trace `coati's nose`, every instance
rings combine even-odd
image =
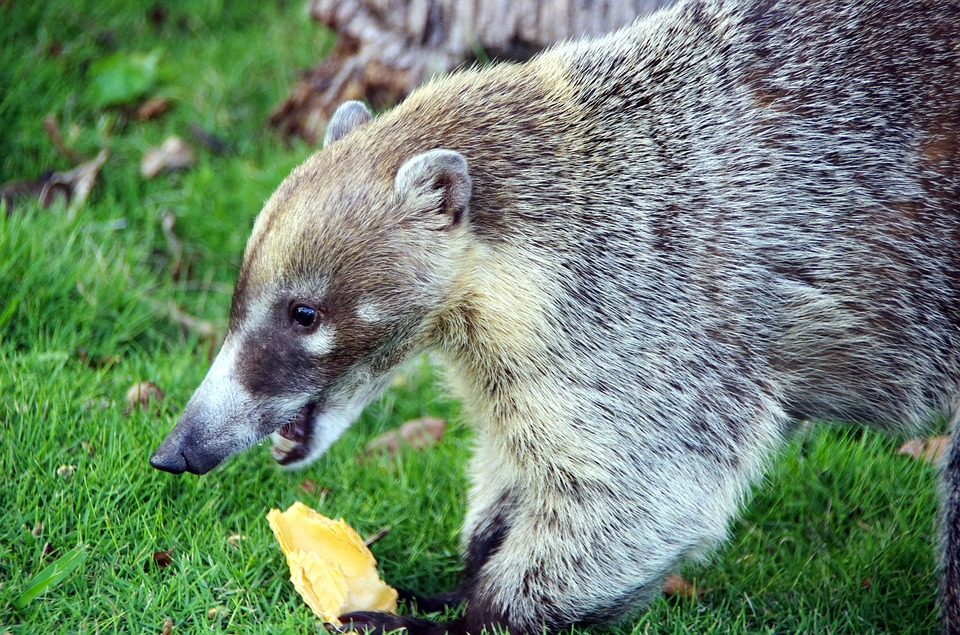
[[[162,444],[155,452],[150,459],[150,464],[153,468],[175,474],[180,474],[186,471],[187,463],[183,453],[178,451],[170,452],[165,452]]]
[[[225,458],[224,454],[215,451],[196,441],[196,435],[192,433],[188,420],[182,420],[175,428],[163,441],[156,450],[150,460],[151,467],[174,474],[180,474],[186,471],[194,474],[201,475],[207,473],[219,464]]]
[[[155,452],[150,460],[150,465],[154,468],[174,474],[180,474],[186,471],[198,475],[206,474],[222,461],[222,456],[203,452],[201,449],[188,447],[184,449],[177,448],[175,443],[168,443],[171,439],[168,437]]]

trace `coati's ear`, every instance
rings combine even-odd
[[[411,212],[431,216],[438,220],[436,229],[448,229],[459,225],[466,216],[472,191],[472,182],[468,172],[466,159],[460,154],[452,150],[442,149],[435,149],[414,156],[405,161],[396,174],[394,187],[396,196],[401,206]]]
[[[327,126],[323,143],[324,147],[340,139],[355,128],[371,120],[373,115],[368,108],[360,101],[346,101],[336,109]]]

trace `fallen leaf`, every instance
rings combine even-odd
[[[43,522],[37,521],[31,533],[34,538],[39,538],[42,533],[43,527]]]
[[[65,480],[70,480],[73,476],[76,470],[76,466],[71,464],[65,464],[59,466],[56,471],[57,475]]]
[[[136,112],[136,119],[142,122],[151,120],[155,118],[169,110],[172,104],[170,100],[162,97],[151,97],[142,103],[138,108]]]
[[[165,396],[162,390],[154,382],[145,381],[136,383],[128,390],[125,396],[126,407],[124,411],[125,414],[130,414],[136,406],[144,410],[148,410],[152,401],[159,403],[163,400]]]
[[[669,574],[661,587],[665,596],[676,597],[688,599],[695,599],[708,590],[700,589],[677,574]]]
[[[943,460],[945,453],[949,446],[950,436],[935,436],[928,438],[913,438],[904,443],[898,450],[898,454],[905,455],[915,459],[922,460],[931,463],[937,463]]]
[[[266,517],[287,559],[292,581],[297,591],[317,616],[326,622],[339,625],[338,617],[345,613],[358,610],[396,611],[398,593],[381,580],[377,571],[375,559],[358,534],[342,519],[335,521],[325,517],[300,502],[296,502],[284,513],[272,508]]]
[[[109,151],[103,148],[94,159],[67,172],[53,174],[45,186],[45,191],[52,187],[67,187],[70,194],[68,212],[72,217],[86,201],[100,171],[109,156]],[[46,197],[42,191],[40,197],[41,205]]]
[[[162,627],[161,635],[172,635],[173,631],[173,620],[168,618],[164,620]]]
[[[52,187],[48,187],[48,183],[53,173],[47,172],[34,181],[14,181],[3,184],[0,188],[0,200],[6,208],[8,216],[16,204],[24,199],[36,199],[42,207],[48,207],[58,200],[66,204],[70,196],[70,188],[57,184]]]
[[[139,53],[120,52],[93,63],[90,67],[90,83],[89,88],[91,101],[96,108],[130,102],[145,94],[153,85],[156,79],[159,56],[156,52],[147,54]]]
[[[402,447],[409,447],[413,449],[422,449],[430,446],[442,440],[447,423],[443,420],[430,417],[424,417],[406,422],[397,429],[386,432],[368,442],[365,447],[365,452],[368,456],[383,453],[389,455],[395,455]]]
[[[148,149],[141,160],[140,167],[141,174],[147,179],[151,179],[164,170],[175,170],[184,169],[191,166],[195,163],[195,157],[191,146],[178,136],[170,136],[159,146]]]
[[[148,561],[147,566],[148,570],[151,565],[156,566],[159,570],[170,566],[173,562],[172,554],[173,556],[174,549],[169,549],[171,550],[157,551],[153,552],[151,559]]]
[[[12,212],[14,205],[22,199],[36,199],[42,207],[46,208],[59,201],[66,205],[71,216],[82,206],[90,193],[101,168],[109,156],[109,152],[105,148],[92,160],[65,172],[47,172],[36,180],[10,182],[0,186],[0,202],[6,205],[8,215]]]

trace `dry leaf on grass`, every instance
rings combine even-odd
[[[68,212],[71,217],[82,207],[94,185],[101,168],[109,156],[109,152],[105,148],[91,161],[81,164],[69,171],[51,173],[33,181],[12,182],[0,186],[0,200],[7,205],[8,214],[18,200],[35,197],[43,207],[49,207],[58,199],[68,206]]]
[[[61,185],[46,187],[53,173],[47,173],[36,180],[30,181],[14,181],[3,184],[0,188],[0,202],[6,206],[8,216],[12,211],[15,205],[27,199],[37,199],[42,207],[50,207],[57,199],[65,202],[69,200],[69,188]]]
[[[173,631],[173,623],[172,619],[167,618],[169,619],[165,619],[162,626],[161,635],[172,635]]]
[[[56,471],[57,475],[65,480],[70,480],[73,476],[76,470],[76,466],[71,464],[63,464],[58,467]]]
[[[291,579],[297,591],[317,616],[326,622],[340,626],[338,617],[345,613],[360,610],[396,611],[398,593],[380,579],[373,556],[358,534],[342,519],[335,521],[325,517],[300,502],[296,502],[284,513],[272,508],[266,517],[287,559],[291,574]]]
[[[146,152],[141,160],[140,166],[141,174],[149,180],[164,170],[175,170],[184,169],[191,166],[195,163],[195,157],[191,146],[181,138],[176,136],[170,136],[160,146],[151,148]]]
[[[386,432],[368,442],[365,447],[365,454],[369,456],[380,454],[395,455],[402,447],[409,447],[415,449],[422,449],[433,445],[442,440],[447,423],[443,420],[430,417],[424,417],[406,422],[397,429]]]
[[[170,550],[159,551],[155,551],[147,562],[145,567],[148,571],[152,565],[156,567],[156,568],[161,569],[168,567],[174,562],[172,557],[174,549],[168,549]]]
[[[950,436],[935,436],[928,438],[913,438],[904,443],[898,450],[898,454],[906,455],[912,458],[926,461],[930,463],[937,463],[942,461],[949,446]]]
[[[72,170],[62,173],[55,173],[47,184],[66,185],[70,190],[70,202],[68,211],[72,217],[88,198],[90,192],[103,165],[109,156],[109,151],[103,148],[93,160],[78,166]],[[41,194],[41,201],[44,195]]]
[[[124,413],[129,414],[137,407],[144,410],[148,410],[152,402],[160,403],[164,398],[164,393],[155,383],[147,381],[136,383],[129,388],[125,396],[126,407]]]
[[[677,574],[670,574],[664,581],[662,588],[664,595],[673,597],[696,599],[708,590],[699,588],[687,581]]]
[[[136,111],[136,117],[139,122],[147,121],[155,118],[169,110],[172,104],[169,99],[161,97],[151,97],[141,104]]]

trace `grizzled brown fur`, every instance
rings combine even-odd
[[[326,147],[294,171],[264,208],[248,245],[224,349],[152,463],[165,470],[201,472],[282,425],[278,461],[299,466],[318,456],[385,385],[393,368],[424,349],[435,351],[477,432],[464,534],[465,581],[457,591],[425,604],[466,599],[464,617],[444,624],[382,614],[353,614],[356,626],[461,633],[502,625],[518,635],[613,619],[654,595],[667,571],[717,544],[764,464],[799,418],[847,420],[912,431],[943,415],[957,428],[960,380],[960,6],[957,2],[688,0],[604,38],[559,46],[527,63],[461,73],[426,85],[393,111],[372,120],[353,102],[335,115]],[[942,614],[945,632],[960,633],[960,445],[953,446],[945,477]]]

